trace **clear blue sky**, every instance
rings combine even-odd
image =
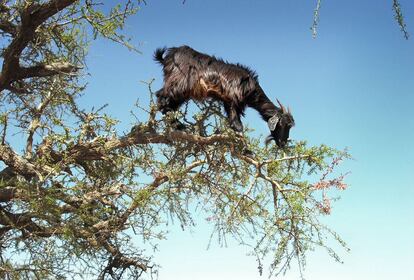
[[[321,249],[309,255],[305,276],[311,280],[345,279],[414,280],[414,78],[414,1],[400,0],[412,38],[406,42],[393,18],[392,0],[382,1],[373,0],[323,1],[317,40],[312,38],[310,29],[315,1],[212,1],[189,0],[183,5],[181,0],[157,1],[147,0],[148,4],[135,16],[129,20],[125,31],[133,37],[143,54],[135,54],[109,42],[97,41],[91,49],[88,64],[91,75],[87,92],[82,101],[86,108],[108,103],[108,111],[122,121],[120,128],[128,130],[133,120],[128,113],[137,97],[147,101],[147,90],[139,81],[155,78],[154,88],[159,89],[162,79],[161,68],[151,60],[154,49],[161,46],[189,45],[201,51],[248,65],[257,71],[262,86],[270,98],[277,98],[291,107],[296,121],[290,137],[297,140],[306,139],[312,144],[325,144],[339,148],[349,147],[355,160],[346,163],[341,170],[353,172],[346,180],[351,186],[334,206],[332,215],[325,222],[346,240],[352,252],[339,251],[345,263],[337,264]],[[233,244],[228,248],[220,248],[216,245],[206,252],[210,228],[200,219],[197,228],[190,233],[172,227],[169,239],[161,244],[154,260],[162,265],[159,279],[239,279],[268,279],[258,275],[254,258],[246,256],[246,249]],[[260,121],[256,113],[250,110],[243,122],[258,128],[259,133],[267,134],[266,124]],[[298,273],[294,268],[283,279],[299,279]]]

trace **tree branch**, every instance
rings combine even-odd
[[[8,33],[12,35],[15,35],[17,31],[17,30],[16,26],[11,23],[12,22],[6,21],[0,21],[0,30],[6,33]]]
[[[146,132],[137,130],[123,137],[110,139],[105,141],[101,138],[96,138],[89,142],[79,143],[69,148],[65,151],[61,153],[53,152],[55,160],[54,164],[64,158],[63,154],[70,155],[70,158],[76,161],[82,161],[101,160],[108,156],[108,153],[117,149],[130,147],[135,145],[148,144],[170,144],[175,141],[184,142],[201,145],[207,145],[217,143],[229,142],[232,138],[226,135],[220,134],[213,135],[208,137],[204,137],[179,131],[171,131],[164,134],[159,134],[155,132]]]
[[[53,171],[53,169],[45,165],[41,167],[34,165],[14,152],[7,144],[3,144],[5,145],[0,145],[0,160],[4,162],[8,166],[12,168],[15,172],[24,176],[30,176],[28,177],[34,176],[39,178],[43,178],[42,173],[45,174]]]
[[[16,35],[4,52],[3,57],[4,58],[2,70],[0,76],[0,92],[9,86],[12,81],[14,81],[23,75],[25,68],[21,68],[19,62],[20,56],[21,54],[28,44],[34,38],[37,27],[46,21],[50,17],[54,15],[68,6],[76,2],[76,0],[52,0],[42,4],[29,4],[21,13],[21,24]],[[29,71],[33,76],[35,72]],[[54,70],[48,69],[49,73]]]
[[[13,78],[17,80],[29,78],[34,77],[43,77],[52,76],[58,74],[72,74],[76,72],[82,68],[82,67],[71,64],[67,62],[56,62],[48,65],[40,64],[40,65],[24,68],[23,67],[19,68],[18,74]]]
[[[13,227],[21,230],[25,230],[37,236],[48,237],[52,236],[52,234],[49,230],[38,225],[32,221],[30,215],[27,213],[21,213],[15,214],[9,212],[2,207],[0,207],[0,224],[7,226],[13,226]]]

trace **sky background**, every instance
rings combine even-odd
[[[323,219],[327,225],[339,233],[351,249],[349,253],[337,248],[345,264],[336,263],[321,248],[310,254],[304,276],[308,279],[326,280],[331,279],[383,279],[414,280],[414,274],[414,79],[414,1],[400,0],[408,28],[413,35],[407,42],[394,19],[391,0],[341,1],[322,1],[317,39],[312,39],[310,28],[316,1],[259,1],[187,0],[183,6],[182,0],[147,0],[147,4],[128,21],[125,32],[133,37],[142,54],[136,54],[107,41],[99,40],[92,45],[88,58],[89,86],[81,102],[87,108],[108,103],[107,111],[122,121],[119,129],[127,131],[134,122],[129,112],[138,97],[145,103],[149,97],[146,88],[140,81],[155,78],[154,90],[162,86],[162,68],[152,60],[152,53],[158,47],[188,45],[200,51],[221,57],[231,62],[240,62],[256,70],[263,89],[273,101],[277,98],[292,109],[297,125],[291,130],[291,139],[306,140],[311,144],[324,144],[341,149],[348,147],[354,159],[342,165],[340,170],[353,172],[345,179],[350,186],[333,206],[332,216]],[[267,279],[267,274],[259,276],[255,259],[246,255],[246,249],[231,242],[226,249],[214,244],[206,251],[211,229],[200,217],[194,230],[185,232],[173,226],[167,240],[161,243],[153,261],[161,265],[159,279],[199,280],[208,279]],[[267,126],[251,108],[242,122],[257,129],[257,133],[267,134]],[[292,270],[279,279],[299,279],[299,273],[293,265]]]

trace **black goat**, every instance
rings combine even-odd
[[[230,125],[235,131],[242,132],[243,128],[240,118],[247,106],[256,109],[268,124],[271,134],[267,137],[266,143],[274,139],[279,147],[284,147],[289,137],[289,130],[294,124],[294,120],[290,112],[277,100],[280,108],[276,107],[265,94],[259,84],[257,74],[247,67],[239,64],[231,64],[215,57],[200,53],[187,46],[157,49],[154,54],[154,59],[163,65],[164,77],[164,87],[156,93],[159,110],[164,114],[168,112],[177,110],[181,104],[190,99],[201,101],[209,97],[223,102]]]

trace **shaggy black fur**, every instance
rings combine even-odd
[[[289,130],[294,124],[294,120],[290,112],[279,103],[280,107],[275,106],[266,95],[259,84],[257,74],[248,67],[238,64],[231,64],[215,57],[198,52],[187,46],[170,48],[161,48],[156,50],[153,58],[163,66],[164,76],[164,87],[156,93],[159,110],[164,114],[178,109],[181,104],[190,99],[202,101],[207,98],[212,98],[222,101],[231,126],[236,132],[240,132],[244,129],[240,118],[247,106],[256,109],[268,124],[272,134],[267,140],[275,140],[279,147],[285,146],[289,137]]]

